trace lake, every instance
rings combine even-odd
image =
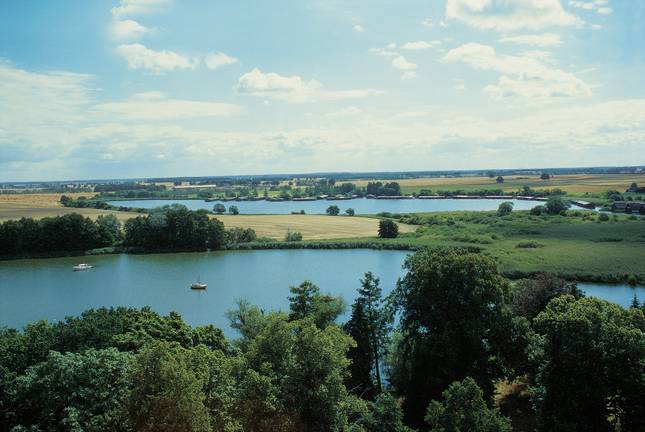
[[[403,275],[402,264],[407,253],[399,251],[355,250],[270,250],[141,255],[113,255],[8,261],[0,262],[0,326],[19,328],[25,324],[40,319],[59,320],[68,315],[77,315],[86,309],[104,306],[125,306],[140,307],[148,305],[157,312],[165,314],[173,310],[179,312],[188,323],[194,326],[213,323],[233,335],[223,314],[235,305],[235,300],[245,298],[265,309],[288,309],[289,287],[310,278],[322,291],[342,296],[348,304],[352,302],[361,277],[370,270],[381,279],[381,286],[386,294],[394,288],[397,278]],[[626,285],[608,285],[580,283],[580,287],[589,295],[599,296],[627,307],[635,292],[641,300],[645,300],[645,287],[632,288]],[[73,272],[71,267],[81,260],[96,266],[91,271]],[[188,287],[198,277],[209,286],[206,291],[193,291]]]
[[[375,214],[383,212],[400,213],[428,212],[463,211],[486,211],[497,210],[500,203],[508,201],[513,202],[515,210],[528,210],[538,205],[543,205],[544,202],[521,200],[487,199],[411,199],[389,200],[357,198],[350,200],[282,201],[220,201],[208,202],[201,200],[123,200],[107,201],[112,205],[148,209],[176,203],[184,205],[192,210],[204,209],[212,210],[215,204],[220,203],[225,205],[227,209],[232,205],[237,206],[241,214],[288,214],[302,210],[309,214],[325,214],[327,208],[331,205],[337,205],[343,214],[347,208],[353,208],[357,214]]]

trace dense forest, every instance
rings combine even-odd
[[[645,431],[645,316],[637,300],[628,310],[606,301],[585,297],[575,285],[545,274],[510,285],[499,273],[493,260],[485,256],[456,249],[421,250],[406,260],[406,273],[389,296],[383,296],[378,277],[368,272],[357,285],[358,292],[346,323],[337,322],[347,307],[343,299],[324,293],[310,280],[291,288],[288,311],[265,311],[242,299],[227,315],[237,337],[228,340],[220,329],[211,326],[189,327],[176,312],[163,317],[148,309],[98,309],[55,323],[35,322],[20,330],[0,330],[0,430],[15,431],[427,431]]]

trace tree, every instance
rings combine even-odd
[[[302,241],[303,237],[301,233],[296,231],[292,231],[288,229],[286,234],[285,235],[285,241],[288,242],[295,242]]]
[[[335,205],[330,205],[326,210],[327,215],[333,216],[337,216],[340,212],[340,211],[339,207]]]
[[[511,425],[509,419],[501,415],[497,409],[492,409],[488,407],[483,397],[483,392],[472,378],[468,377],[460,382],[453,382],[447,390],[443,392],[444,402],[434,400],[429,404],[424,421],[430,426],[430,432],[459,432],[463,431],[476,432],[511,432]]]
[[[502,202],[499,206],[497,212],[498,216],[504,216],[508,215],[512,212],[513,208],[513,203],[511,202]]]
[[[294,286],[290,287],[290,291],[293,295],[288,298],[290,305],[290,310],[289,319],[293,321],[310,318],[321,328],[325,327],[335,321],[335,319],[343,313],[345,309],[345,305],[342,298],[321,294],[319,287],[307,280],[296,287]]]
[[[381,393],[376,398],[370,410],[363,423],[367,431],[372,432],[412,432],[412,430],[406,427],[403,423],[403,413],[400,405],[394,397],[389,393]]]
[[[345,210],[345,212],[347,215],[348,216],[354,216],[355,214],[355,212],[353,208],[349,208]]]
[[[598,216],[598,221],[601,222],[605,222],[610,220],[609,215],[606,213],[600,213]]]
[[[532,208],[531,207],[530,213],[531,215],[536,216],[540,216],[545,213],[546,213],[546,207],[542,205],[539,205]]]
[[[539,419],[542,430],[595,431],[621,430],[628,431],[645,430],[645,417],[642,410],[645,405],[645,337],[645,317],[641,311],[633,308],[624,309],[617,305],[593,297],[577,299],[569,294],[555,298],[534,321],[534,327],[542,336],[542,348],[543,356],[536,382]]]
[[[99,215],[96,220],[99,229],[99,233],[103,242],[110,245],[118,241],[122,238],[121,224],[114,214],[108,214],[106,215]]]
[[[378,236],[381,238],[396,238],[398,235],[398,225],[393,221],[389,219],[382,219],[379,221]]]
[[[203,367],[192,364],[190,352],[174,343],[155,342],[138,354],[133,364],[130,379],[134,382],[127,401],[128,416],[134,431],[206,431],[211,430],[210,418],[205,403],[206,395],[203,388],[206,383],[206,374]]]
[[[25,427],[36,427],[40,430],[54,431],[81,430],[127,431],[119,413],[128,393],[127,373],[132,354],[120,352],[113,347],[103,350],[90,349],[80,353],[59,353],[52,350],[45,360],[30,368],[22,375],[18,376],[14,382],[11,405],[17,408],[14,422]]]
[[[548,180],[552,177],[547,173],[542,173],[540,177],[540,179],[544,180]]]
[[[218,214],[222,214],[226,212],[226,206],[225,208],[224,204],[218,203],[214,205],[213,210],[214,212]]]
[[[232,215],[239,215],[239,210],[237,206],[235,205],[231,205],[229,208],[229,213]]]
[[[545,206],[548,214],[553,215],[560,214],[565,211],[569,208],[569,204],[564,201],[561,197],[557,196],[553,196],[548,198]]]
[[[226,231],[226,243],[233,244],[246,243],[255,241],[257,238],[256,232],[251,228],[246,228],[234,227]]]
[[[636,309],[640,308],[640,303],[636,294],[637,293],[634,293],[630,306],[631,308],[635,308]]]
[[[348,332],[357,342],[357,346],[350,350],[350,358],[357,358],[357,374],[362,382],[353,379],[353,384],[363,391],[370,391],[375,381],[375,390],[379,392],[382,390],[381,373],[381,363],[385,355],[385,351],[388,344],[388,336],[393,318],[391,311],[386,307],[379,284],[379,280],[371,272],[367,272],[361,281],[361,286],[358,290],[358,295],[352,307],[352,317],[345,327]],[[365,367],[369,367],[369,376],[365,377]]]
[[[524,279],[519,281],[516,285],[510,305],[512,312],[516,315],[523,316],[531,320],[546,308],[547,304],[554,298],[563,295],[568,294],[572,295],[576,298],[580,298],[584,295],[575,282],[570,282],[549,274],[543,273],[532,279]]]
[[[407,258],[404,267],[408,272],[398,283],[394,294],[400,315],[400,328],[402,336],[397,347],[397,354],[400,358],[392,371],[392,381],[399,393],[405,396],[404,411],[407,419],[412,425],[421,426],[426,407],[431,400],[440,398],[443,391],[454,381],[461,380],[468,376],[472,376],[488,396],[493,392],[493,381],[503,376],[504,347],[508,344],[513,324],[510,313],[505,306],[505,294],[508,289],[507,281],[498,272],[494,261],[489,257],[461,251],[440,249],[421,251]]]
[[[498,176],[496,180],[496,183],[500,184],[504,183],[504,178],[502,176]]]

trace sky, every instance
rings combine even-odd
[[[270,1],[132,0],[0,1],[0,181],[56,180],[287,173],[481,169],[645,165],[645,3],[641,0],[274,0]]]

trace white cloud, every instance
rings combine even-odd
[[[406,80],[411,79],[415,79],[417,76],[417,72],[412,70],[410,71],[406,71],[401,75],[401,79]]]
[[[506,36],[499,39],[499,42],[506,43],[521,44],[537,46],[542,47],[559,45],[561,42],[560,36],[558,34],[550,33],[545,33],[543,34],[531,34],[510,36]]]
[[[588,85],[571,73],[553,67],[545,63],[542,52],[529,52],[519,56],[503,55],[497,53],[493,47],[474,43],[468,43],[450,51],[440,60],[445,63],[464,63],[476,70],[493,71],[501,74],[497,84],[486,86],[483,91],[495,99],[511,97],[523,97],[535,101],[553,97],[567,97],[588,96],[592,93]]]
[[[421,24],[426,27],[431,28],[435,25],[431,19],[424,19]]]
[[[212,70],[224,66],[236,63],[238,62],[238,59],[220,52],[210,54],[205,57],[205,63],[208,69]]]
[[[146,92],[136,94],[129,100],[121,102],[113,102],[98,104],[94,107],[97,112],[110,115],[112,119],[128,120],[163,121],[174,119],[208,117],[228,117],[240,114],[243,110],[242,106],[225,103],[172,99],[168,99],[160,92]]]
[[[171,71],[179,69],[196,69],[198,62],[196,59],[192,59],[180,54],[168,50],[156,51],[152,50],[141,44],[135,43],[133,44],[124,44],[120,45],[116,48],[116,52],[126,60],[130,69],[143,69],[155,72],[160,72]]]
[[[613,13],[613,9],[607,6],[609,2],[608,0],[586,0],[588,1],[580,0],[573,0],[568,2],[570,6],[585,10],[591,11],[595,10],[599,14],[603,14],[605,15]]]
[[[313,79],[308,81],[304,80],[299,76],[295,75],[290,77],[282,76],[275,73],[264,73],[256,67],[255,69],[241,76],[238,80],[237,90],[241,93],[253,96],[274,99],[294,103],[304,103],[328,100],[337,100],[357,98],[362,98],[380,94],[383,92],[373,89],[337,90],[328,90],[323,87],[322,83]]]
[[[340,118],[351,117],[359,115],[363,113],[363,112],[360,108],[353,106],[349,106],[351,107],[346,107],[336,111],[331,112],[326,114],[327,117],[331,117]]]
[[[565,11],[559,0],[447,0],[445,14],[447,20],[459,21],[475,28],[502,31],[512,31],[522,29],[530,29],[537,30],[552,26],[571,26],[583,24],[581,19]]]
[[[392,66],[400,70],[415,70],[418,68],[417,64],[410,62],[404,57],[400,55],[392,59]]]
[[[357,32],[364,32],[364,27],[362,25],[358,24],[354,25],[353,29]]]
[[[148,28],[133,20],[117,20],[113,21],[110,27],[110,33],[113,39],[119,41],[126,41],[139,40],[145,35],[154,32],[154,29]]]
[[[172,3],[172,0],[120,0],[120,5],[111,9],[113,17],[118,18],[125,16],[141,15],[151,13],[158,12],[164,9]]]
[[[613,13],[613,10],[610,8],[606,7],[602,7],[597,9],[597,13],[601,14],[605,14],[605,15]]]
[[[423,50],[432,48],[441,44],[441,41],[435,40],[430,42],[424,41],[417,41],[404,43],[401,47],[401,49],[408,50]]]
[[[243,130],[222,132],[209,120],[198,128],[169,115],[163,123],[146,119],[154,108],[146,106],[143,114],[132,111],[131,102],[168,103],[175,101],[158,92],[143,92],[107,110],[104,104],[96,104],[92,77],[68,72],[31,72],[0,63],[0,180],[20,180],[111,177],[139,176],[168,175],[189,171],[201,175],[217,172],[236,174],[255,172],[285,172],[296,166],[306,166],[309,171],[358,170],[392,170],[481,168],[482,161],[498,167],[553,166],[553,155],[558,154],[558,166],[587,165],[626,165],[642,159],[642,144],[645,140],[645,99],[619,100],[596,103],[569,103],[564,108],[533,111],[507,118],[492,112],[476,117],[438,107],[421,111],[413,106],[408,113],[384,113],[383,117],[367,121],[361,116],[350,117],[357,110],[347,109],[348,123],[345,127],[314,127],[283,130],[278,127],[256,132]],[[212,112],[203,106],[191,104],[187,107],[172,107],[201,115]]]
[[[389,49],[375,48],[371,48],[370,47],[369,52],[378,55],[388,57],[394,57],[399,55],[396,51],[388,50]]]

